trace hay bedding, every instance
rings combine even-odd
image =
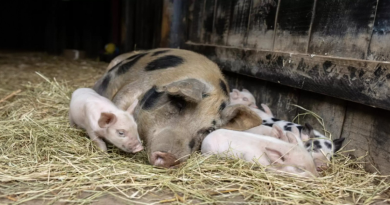
[[[38,74],[33,74],[40,79],[38,83],[26,83],[19,88],[23,91],[0,104],[0,203],[27,203],[42,199],[46,203],[59,203],[64,202],[80,204],[87,203],[94,203],[106,195],[121,199],[121,203],[205,203],[227,204],[229,202],[256,204],[262,203],[267,204],[367,204],[386,201],[384,193],[389,192],[388,176],[364,172],[362,160],[339,156],[334,158],[330,169],[321,173],[321,177],[313,180],[267,173],[259,166],[236,159],[224,160],[213,157],[205,157],[195,154],[187,162],[177,169],[171,170],[152,167],[147,162],[147,154],[143,152],[134,155],[124,153],[110,146],[108,154],[99,152],[82,130],[70,128],[68,121],[68,109],[71,92],[84,80],[74,83],[79,79],[88,77],[79,75],[75,72],[72,82],[64,82]],[[39,63],[54,64],[57,70],[70,62],[54,59],[43,54],[44,58],[38,58]],[[0,89],[0,99],[10,94],[14,90]],[[76,68],[81,63],[92,65],[96,62],[72,62]],[[32,67],[38,71],[40,66]]]

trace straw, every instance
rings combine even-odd
[[[73,83],[51,79],[39,73],[40,82],[24,84],[20,93],[2,105],[0,112],[0,125],[1,129],[0,140],[0,203],[20,204],[40,200],[46,204],[56,203],[91,204],[102,198],[113,197],[124,204],[135,204],[172,203],[176,204],[207,203],[224,204],[236,202],[242,204],[370,204],[380,201],[386,201],[390,186],[388,182],[389,176],[365,172],[364,167],[364,157],[353,159],[340,154],[332,159],[330,168],[320,173],[321,177],[309,179],[266,172],[264,167],[237,159],[223,159],[216,156],[203,156],[196,152],[188,160],[176,169],[163,169],[149,165],[145,151],[133,155],[125,153],[110,145],[107,153],[100,152],[87,136],[84,130],[70,128],[68,119],[69,100],[72,92],[77,86]],[[9,90],[0,90],[0,94],[9,93]]]

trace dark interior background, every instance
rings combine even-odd
[[[104,46],[108,43],[116,43],[119,52],[131,51],[136,46],[137,49],[148,49],[153,47],[158,44],[154,38],[154,33],[160,30],[155,25],[161,17],[162,0],[88,0],[11,0],[0,2],[0,26],[1,30],[0,35],[0,50],[17,51],[21,50],[26,51],[42,51],[57,55],[62,54],[64,49],[76,49],[85,51],[87,57],[94,58],[104,53]]]

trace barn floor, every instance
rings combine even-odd
[[[141,166],[146,169],[155,176],[161,174],[167,182],[141,181],[134,185],[149,187],[142,192],[142,197],[134,197],[140,189],[136,187],[123,189],[111,185],[117,189],[104,187],[96,188],[86,188],[64,198],[53,199],[52,197],[66,191],[58,190],[55,194],[35,189],[35,183],[40,180],[49,184],[49,178],[31,177],[37,170],[31,170],[27,178],[7,173],[7,169],[10,165],[5,152],[9,147],[1,143],[0,150],[3,154],[0,158],[0,204],[16,203],[39,204],[45,203],[64,204],[78,204],[82,203],[103,204],[130,204],[173,203],[177,204],[202,203],[228,204],[228,202],[241,204],[248,203],[257,204],[261,201],[266,203],[275,198],[274,204],[299,204],[304,203],[311,204],[315,203],[332,204],[345,203],[350,204],[354,203],[363,204],[384,204],[390,194],[389,185],[383,182],[389,176],[378,176],[367,173],[355,161],[356,172],[344,167],[335,167],[327,173],[323,173],[319,181],[309,181],[315,190],[324,183],[324,187],[318,188],[318,192],[308,189],[303,180],[282,181],[285,177],[263,175],[253,172],[252,166],[243,165],[236,161],[228,162],[232,169],[225,172],[230,175],[225,177],[215,166],[227,166],[223,163],[211,167],[195,166],[189,163],[184,168],[177,171],[161,171],[161,169],[151,169],[145,164]],[[65,84],[72,88],[81,87],[91,87],[96,80],[104,73],[107,63],[85,60],[74,61],[56,56],[51,56],[39,53],[20,53],[0,52],[0,123],[5,122],[5,116],[13,112],[11,104],[26,96],[29,89],[34,89],[35,84],[45,83],[44,79],[34,72],[38,72],[51,80],[55,78],[61,85]],[[194,187],[204,186],[196,181],[190,183],[186,181],[193,176],[187,171],[193,171],[197,177],[204,177],[204,181],[210,190],[216,189],[216,191],[202,192],[195,192]],[[293,193],[285,195],[284,190],[295,190],[302,193],[301,188],[307,190],[308,196]],[[344,187],[336,187],[338,182],[342,178],[349,182]],[[114,158],[119,156],[120,161],[129,156],[113,151]],[[2,102],[2,98],[20,89],[22,91]],[[139,163],[145,160],[145,155],[134,159]],[[104,177],[100,179],[106,183],[115,182],[115,178],[110,181]],[[61,114],[62,120],[66,121],[65,109]],[[349,163],[350,159],[341,159],[337,162]],[[36,196],[32,193],[20,194],[32,190],[36,191]],[[242,181],[246,177],[252,177],[254,180]],[[89,151],[95,153],[92,148],[87,147]],[[260,184],[267,184],[263,190]],[[272,180],[282,180],[274,184]],[[202,163],[210,159],[201,159]],[[293,186],[286,185],[285,182],[293,184]],[[318,196],[323,191],[324,197]],[[52,194],[49,198],[44,194]],[[122,181],[120,186],[126,186]],[[69,175],[78,175],[73,172]],[[129,160],[134,160],[131,155]],[[235,174],[238,179],[233,179]],[[352,181],[359,179],[356,183]]]

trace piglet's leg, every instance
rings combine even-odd
[[[101,150],[105,152],[107,151],[107,147],[105,142],[96,135],[94,131],[91,130],[87,130],[87,132],[90,138]]]

